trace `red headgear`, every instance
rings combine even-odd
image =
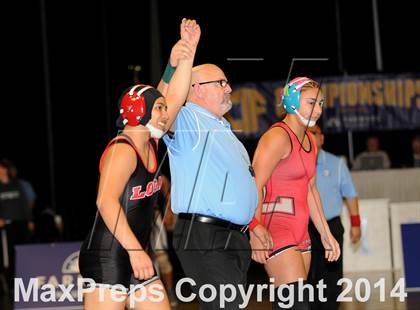
[[[120,115],[117,121],[117,126],[121,128],[125,126],[125,125],[136,126],[140,124],[145,125],[147,124],[151,117],[151,113],[154,103],[157,98],[162,97],[161,93],[157,90],[151,86],[139,84],[132,87],[129,91],[125,91],[119,102],[120,111]]]
[[[147,108],[144,96],[141,94],[152,87],[150,86],[146,86],[140,89],[139,91],[135,92],[137,88],[145,85],[137,85],[132,87],[130,91],[124,94],[120,102],[120,113],[123,120],[123,125],[137,126],[142,118],[146,114]]]

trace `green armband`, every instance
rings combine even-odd
[[[164,73],[162,77],[162,79],[166,84],[170,84],[169,83],[176,69],[176,67],[172,67],[169,61],[165,69]]]

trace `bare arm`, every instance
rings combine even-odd
[[[163,81],[163,79],[161,79],[157,87],[157,90],[165,97],[167,93],[168,85],[170,84],[168,84]]]
[[[344,201],[347,208],[349,212],[350,216],[355,216],[359,215],[358,197],[354,197],[352,198],[346,198]],[[352,226],[350,232],[350,238],[353,244],[359,241],[361,237],[361,231],[360,226]]]
[[[253,166],[255,173],[256,183],[258,195],[258,206],[254,217],[260,222],[261,220],[262,206],[264,198],[263,189],[270,177],[274,169],[277,165],[279,161],[285,158],[289,155],[291,148],[290,142],[286,132],[280,128],[273,128],[263,135],[258,144],[253,161]],[[252,249],[252,258],[258,262],[264,264],[269,256],[269,250],[271,250],[273,246],[273,242],[270,234],[266,228],[263,225],[259,224],[250,232],[250,241]]]
[[[274,169],[277,165],[279,161],[285,158],[290,154],[291,148],[289,137],[283,129],[279,128],[273,128],[263,135],[258,144],[253,160],[253,166],[255,173],[255,177],[258,194],[258,205],[255,216],[259,222],[261,219],[261,213],[263,201],[263,188],[268,181]]]
[[[330,232],[328,224],[325,217],[320,196],[316,184],[316,177],[314,176],[310,181],[308,185],[308,205],[311,219],[320,235],[323,235]]]
[[[136,155],[129,145],[118,144],[110,147],[104,159],[102,172],[100,178],[97,200],[97,207],[107,227],[126,250],[136,250],[143,249],[129,226],[126,216],[120,204],[119,199],[130,176],[134,171],[137,162]]]
[[[162,186],[161,190],[164,198],[164,202],[163,211],[164,209],[163,221],[166,228],[170,227],[173,225],[174,221],[174,214],[171,209],[171,191],[170,189],[171,185],[169,180],[166,176],[162,175]]]
[[[195,49],[192,49],[186,40],[180,38],[172,48],[170,56],[169,64],[172,68],[176,68],[178,65],[180,60],[183,59],[190,59],[194,57]],[[157,88],[161,93],[164,97],[166,97],[168,89],[169,83],[165,82],[164,77],[163,75],[161,79]],[[166,67],[165,72],[165,74],[167,69]]]
[[[107,154],[104,159],[102,172],[101,174],[97,198],[97,207],[107,227],[113,234],[125,250],[128,251],[130,262],[134,276],[139,279],[149,279],[154,275],[154,271],[152,262],[149,256],[144,252],[140,243],[129,226],[126,216],[119,202],[119,198],[123,192],[124,188],[137,165],[137,158],[135,152],[130,146],[122,144],[117,144],[110,147]]]
[[[201,30],[198,24],[193,20],[189,20],[183,19],[181,26],[181,39],[186,40],[193,53],[193,57],[184,59],[180,59],[174,75],[170,81],[167,93],[166,100],[168,107],[168,114],[169,118],[168,127],[171,128],[176,118],[176,116],[186,99],[191,86],[192,65],[194,60],[195,52],[201,34]]]
[[[355,197],[351,198],[346,198],[344,201],[347,208],[349,212],[350,216],[359,215],[358,197]]]
[[[317,230],[321,236],[327,234],[325,233],[330,233],[329,227],[325,217],[320,197],[319,192],[316,185],[316,175],[309,180],[308,185],[308,195],[307,200],[311,218]],[[319,150],[314,143],[316,156],[318,154]],[[309,136],[310,134],[314,142],[315,138],[311,132],[308,132]]]
[[[322,205],[320,197],[318,190],[316,186],[316,177],[314,176],[310,181],[308,185],[308,198],[307,198],[310,215],[313,222],[320,235],[322,243],[325,249],[325,258],[329,261],[335,261],[340,257],[341,253],[340,247],[338,243],[331,233],[323,211]]]

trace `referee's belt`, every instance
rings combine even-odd
[[[178,218],[186,220],[191,220],[195,222],[210,224],[228,229],[238,231],[242,233],[244,233],[248,230],[248,225],[241,225],[235,224],[231,222],[214,217],[199,214],[183,213],[178,213]]]

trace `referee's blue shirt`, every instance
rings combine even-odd
[[[317,187],[320,195],[326,219],[329,220],[340,215],[342,210],[343,202],[343,198],[353,198],[358,196],[354,186],[350,173],[343,159],[321,149],[317,159],[316,172]]]
[[[196,213],[226,220],[236,224],[245,225],[251,221],[258,203],[258,198],[255,180],[250,171],[251,163],[247,151],[231,130],[230,125],[224,118],[220,119],[207,110],[189,101],[178,113],[175,123],[175,134],[172,138],[165,134],[163,139],[168,148],[171,174],[171,207],[175,213]]]

